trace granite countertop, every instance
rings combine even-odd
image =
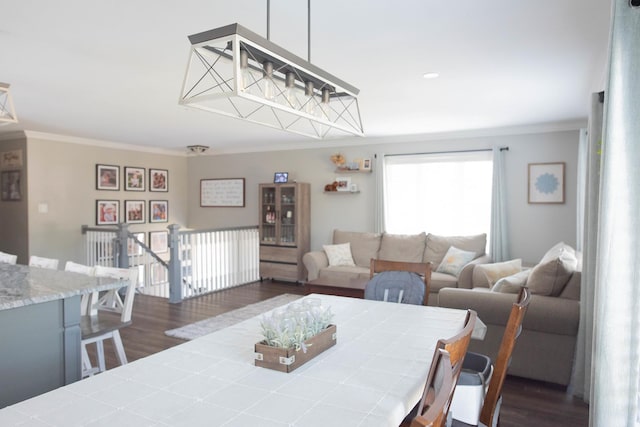
[[[121,286],[118,280],[110,278],[99,278],[70,272],[18,265],[0,263],[0,310],[4,310],[86,294],[96,291],[113,289]]]

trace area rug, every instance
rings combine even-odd
[[[301,298],[301,295],[287,294],[283,294],[278,296],[234,310],[175,329],[165,331],[165,335],[187,340],[191,340],[199,337],[235,324],[270,310],[289,303],[297,299]]]

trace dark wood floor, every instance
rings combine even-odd
[[[164,331],[191,323],[285,293],[304,294],[304,287],[291,284],[266,282],[243,286],[188,300],[178,304],[169,304],[166,299],[141,295],[135,297],[133,313],[133,325],[121,331],[123,341],[129,362],[183,343],[183,340],[165,336]],[[580,427],[588,425],[588,406],[580,400],[574,398],[565,392],[564,388],[545,383],[508,376],[503,391],[503,405],[501,411],[501,427]],[[105,349],[108,367],[113,367],[116,363],[112,346],[107,342]]]

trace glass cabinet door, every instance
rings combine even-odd
[[[276,204],[277,200],[276,187],[263,186],[260,197],[262,207],[261,211],[262,213],[260,221],[261,231],[261,242],[274,244],[276,243],[277,213]]]
[[[279,244],[290,246],[296,246],[296,235],[295,231],[296,227],[296,187],[293,185],[290,186],[282,185],[278,187],[280,191],[279,198],[280,196],[279,215],[280,219],[279,238]]]

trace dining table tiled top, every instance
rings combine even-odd
[[[437,340],[454,335],[461,330],[466,312],[460,310],[389,303],[326,295],[311,294],[305,298],[319,298],[324,306],[330,306],[337,326],[337,344],[292,372],[286,373],[254,366],[254,344],[261,340],[259,316],[95,376],[0,410],[0,425],[5,426],[207,426],[247,427],[252,426],[397,426],[419,400]],[[481,339],[483,324],[473,333]]]

